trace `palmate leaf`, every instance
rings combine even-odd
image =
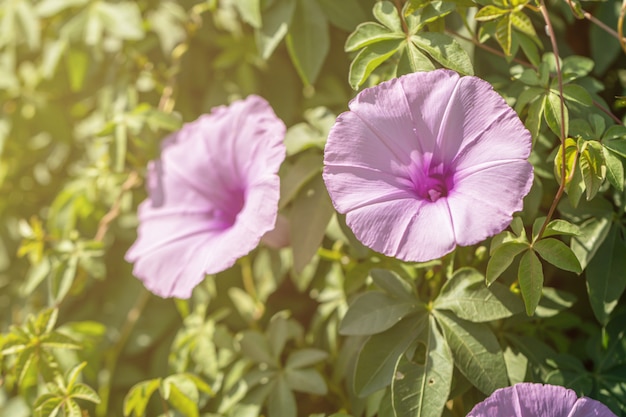
[[[398,51],[404,43],[403,39],[392,39],[374,43],[363,48],[354,59],[350,65],[349,78],[350,86],[355,90],[359,88],[376,68],[386,61]]]
[[[423,51],[427,54],[434,60],[447,68],[452,69],[464,75],[474,75],[473,65],[468,54],[454,38],[446,34],[435,32],[424,32],[412,36],[410,38],[417,48]]]
[[[421,358],[414,358],[408,359],[405,355],[401,356],[396,366],[394,379],[392,383],[392,404],[396,416],[439,417],[448,399],[454,368],[452,354],[443,336],[438,329],[434,317],[429,316],[428,323],[418,338],[418,343],[425,344],[425,356]]]
[[[399,14],[397,9],[393,3],[386,0],[378,2],[374,5],[373,12],[374,17],[381,23],[392,31],[395,32],[402,33],[403,31],[402,22]]]
[[[372,336],[366,341],[358,355],[355,372],[354,389],[358,396],[363,398],[391,384],[398,359],[408,348],[426,324],[428,316],[424,314],[417,317],[407,317],[388,330]]]
[[[281,376],[277,378],[276,377],[274,386],[269,395],[267,404],[268,408],[268,416],[297,417],[297,405],[295,396],[289,387],[288,382]]]
[[[428,57],[428,56],[417,48],[413,42],[406,42],[400,59],[397,67],[396,74],[398,76],[415,72],[426,71],[430,71],[436,68],[432,61]]]
[[[390,328],[396,324],[404,317],[411,312],[416,310],[418,299],[404,300],[390,296],[378,291],[368,291],[356,298],[349,308],[341,323],[340,329],[340,333],[346,335],[369,335],[382,332]]]
[[[434,310],[433,313],[444,334],[445,338],[454,358],[454,364],[470,382],[486,395],[491,394],[494,390],[508,385],[507,372],[502,350],[497,339],[488,325],[481,323],[474,323],[460,319],[450,312]]]
[[[439,295],[432,305],[435,310],[451,310],[458,318],[474,322],[484,322],[506,318],[523,311],[523,306],[520,298],[508,290],[505,286],[495,283],[488,288],[485,284],[485,277],[479,272],[472,268],[461,268],[445,283]]]

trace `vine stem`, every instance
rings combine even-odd
[[[118,338],[112,349],[108,351],[105,357],[105,370],[100,373],[99,377],[103,380],[100,384],[99,395],[101,400],[96,409],[96,417],[107,417],[112,378],[117,365],[117,361],[123,350],[141,314],[150,298],[150,293],[142,288],[141,291],[133,307],[129,310],[127,318],[123,325]]]
[[[563,82],[560,61],[560,57],[555,34],[548,11],[545,4],[545,0],[540,0],[540,4],[539,8],[545,21],[547,30],[555,57],[560,103],[560,109],[561,121],[560,125],[561,157],[561,180],[556,194],[543,224],[536,237],[536,240],[540,239],[552,217],[561,198],[565,190],[565,185],[567,181],[566,174],[566,144],[565,121],[565,107],[563,89]]]

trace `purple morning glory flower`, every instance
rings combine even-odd
[[[264,234],[274,228],[277,216],[279,195],[279,183],[278,170],[285,157],[286,150],[283,142],[285,126],[265,100],[257,96],[250,96],[244,100],[213,109],[211,113],[185,125],[165,142],[160,159],[150,164],[148,175],[149,198],[140,204],[138,238],[126,255],[127,260],[134,263],[133,274],[140,278],[149,290],[162,297],[189,298],[194,287],[200,283],[206,274],[218,273],[232,266],[238,258],[247,254],[257,246]]]
[[[452,251],[456,245],[472,245],[502,231],[511,223],[513,212],[521,210],[523,197],[529,192],[533,178],[533,167],[527,160],[531,150],[531,136],[516,114],[486,81],[471,76],[461,77],[454,71],[442,70],[410,74],[361,91],[349,105],[350,110],[340,115],[330,132],[325,150],[323,176],[335,208],[346,215],[346,222],[361,242],[376,251],[408,261],[426,261],[438,258]]]
[[[595,400],[586,397],[578,398],[574,391],[560,386],[546,385],[535,383],[521,383],[514,386],[498,389],[489,397],[474,407],[467,417],[591,417],[617,417],[605,405]]]

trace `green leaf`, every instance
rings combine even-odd
[[[583,271],[579,262],[574,253],[569,247],[559,240],[552,238],[546,238],[536,242],[533,246],[534,249],[543,259],[561,269],[579,274]]]
[[[580,153],[579,164],[585,185],[586,189],[586,196],[587,200],[591,200],[598,192],[606,176],[606,167],[601,144],[597,141],[585,141],[582,152]]]
[[[470,382],[487,396],[497,389],[508,385],[507,372],[502,350],[497,339],[488,325],[481,323],[473,323],[460,319],[452,314],[444,311],[434,311],[434,315],[442,329],[446,340],[454,358],[454,364]]]
[[[339,331],[344,335],[369,335],[382,332],[390,328],[396,324],[404,317],[411,312],[415,310],[417,300],[407,300],[395,298],[378,291],[368,291],[356,298],[349,308],[341,323]]]
[[[561,117],[561,100],[559,95],[551,92],[547,96],[544,107],[544,117],[549,127],[557,137],[561,138],[561,127],[564,122],[563,128],[565,136],[567,137],[569,129],[569,115],[567,106],[563,105],[564,118]]]
[[[267,338],[272,358],[273,357],[280,358],[286,343],[291,337],[289,330],[288,312],[279,312],[272,317],[266,331]]]
[[[261,4],[261,0],[240,0],[234,3],[234,4],[242,18],[242,20],[249,24],[253,27],[257,29],[262,28]]]
[[[510,18],[511,22],[514,28],[533,39],[537,38],[537,35],[533,25],[529,17],[524,13],[520,11],[515,11],[510,14]]]
[[[572,172],[576,169],[576,165],[578,153],[578,147],[575,141],[571,138],[567,138],[565,141],[565,161],[566,165],[565,170],[565,174],[566,180],[569,180],[566,185],[571,182],[570,178],[572,178]],[[559,146],[557,153],[554,160],[554,173],[559,183],[563,182],[562,175],[563,158],[562,156],[563,146]]]
[[[607,148],[608,147],[603,146],[602,150],[604,158],[606,165],[606,177],[610,184],[616,189],[621,192],[624,190],[624,169],[622,159],[616,154],[612,151]]]
[[[562,65],[563,83],[567,84],[576,79],[581,78],[589,74],[593,70],[594,64],[594,60],[588,57],[572,55],[564,59]]]
[[[285,367],[286,368],[294,369],[307,367],[315,364],[326,359],[328,356],[327,352],[319,349],[309,348],[304,348],[296,351],[290,354],[286,362]]]
[[[497,247],[497,248],[490,257],[486,271],[486,281],[488,285],[492,285],[495,281],[512,263],[517,256],[529,247],[528,243],[516,242],[507,242]]]
[[[430,71],[435,69],[433,62],[422,52],[417,48],[413,42],[408,42],[405,46],[396,71],[398,76],[410,73],[424,71]]]
[[[475,322],[485,322],[509,317],[522,311],[523,307],[520,299],[505,287],[499,284],[493,284],[489,289],[485,284],[485,277],[479,272],[472,268],[461,268],[444,284],[439,295],[434,301],[433,308],[437,310],[450,310],[459,318]]]
[[[367,17],[359,1],[360,0],[344,0],[340,1],[332,0],[317,0],[319,4],[329,21],[335,26],[348,32],[353,31],[358,24],[367,20]]]
[[[161,387],[164,398],[184,415],[188,417],[199,417],[198,406],[198,391],[196,385],[183,374],[170,375],[162,381]]]
[[[559,206],[559,210],[568,218],[572,221],[579,223],[580,233],[572,238],[570,245],[581,265],[582,269],[585,269],[590,261],[595,255],[607,236],[611,227],[611,223],[613,216],[613,205],[604,199],[597,198],[589,202],[583,202],[579,208],[575,209],[568,205],[563,203]]]
[[[316,1],[306,0],[297,0],[297,4],[287,36],[286,41],[289,54],[300,77],[305,85],[311,85],[315,83],[330,48],[330,41],[328,23],[324,14]]]
[[[626,245],[621,235],[621,231],[619,225],[613,225],[610,230],[608,235],[587,267],[586,272],[587,288],[592,309],[599,322],[603,325],[607,325],[611,313],[616,307],[620,298],[626,287],[626,258],[624,255],[626,252]]]
[[[282,377],[276,378],[276,383],[269,396],[267,405],[268,407],[268,416],[293,417],[297,417],[297,406],[295,396],[289,388],[287,381]]]
[[[320,174],[302,189],[293,203],[290,213],[290,232],[292,249],[293,249],[294,268],[297,273],[301,272],[313,257],[316,253],[323,239],[328,224],[334,212],[334,210],[324,183]]]
[[[278,360],[274,357],[267,339],[262,334],[257,331],[252,330],[248,330],[241,333],[241,338],[239,342],[243,354],[259,364],[267,364],[276,368],[280,367],[279,366]]]
[[[325,381],[316,369],[311,369],[287,368],[284,374],[287,385],[291,390],[316,395],[327,395],[328,389]]]
[[[575,236],[580,234],[580,227],[569,222],[565,220],[560,219],[556,219],[549,222],[545,229],[542,237],[547,237],[555,235],[560,235]]]
[[[378,2],[374,5],[373,12],[374,17],[381,23],[391,30],[395,32],[403,33],[402,23],[397,9],[394,4],[386,0]]]
[[[539,39],[537,38],[532,38],[522,33],[518,33],[516,37],[517,40],[524,53],[532,65],[536,66],[536,67],[540,65],[541,59],[538,45],[532,40]]]
[[[345,52],[352,52],[377,42],[396,39],[403,39],[404,35],[400,33],[390,31],[389,29],[382,25],[374,22],[366,22],[359,25],[354,32],[350,34],[346,41],[345,48]]]
[[[392,399],[394,412],[397,416],[436,417],[440,416],[449,396],[453,370],[453,358],[445,339],[438,329],[435,320],[431,315],[429,319],[429,324],[422,332],[418,340],[425,345],[425,356],[421,358],[408,358],[404,355],[401,356],[396,367],[392,384]]]
[[[296,1],[292,0],[274,0],[267,9],[262,11],[262,20],[263,24],[262,29],[255,31],[257,47],[260,53],[262,59],[267,60],[272,54],[280,42],[287,34],[296,6]]]
[[[314,177],[321,172],[323,165],[323,156],[316,152],[308,152],[297,158],[293,165],[288,166],[281,178],[280,189],[280,197],[279,208],[284,207],[295,198],[299,191]]]
[[[535,310],[541,297],[543,285],[543,272],[541,263],[537,256],[533,250],[529,250],[521,258],[518,271],[518,279],[521,291],[526,307],[526,312],[530,317]]]
[[[497,41],[500,45],[503,51],[506,56],[511,56],[512,36],[512,25],[511,16],[509,13],[497,22],[495,36]]]
[[[401,299],[408,301],[415,301],[415,299],[412,286],[394,272],[383,269],[375,268],[370,271],[370,275],[374,283],[380,288],[392,296]]]
[[[448,35],[442,33],[432,32],[424,32],[410,37],[411,41],[421,50],[425,52],[436,61],[445,67],[456,71],[464,75],[474,75],[473,66],[470,58],[468,54],[455,39]]]
[[[524,124],[526,128],[528,128],[531,133],[534,142],[538,138],[539,132],[541,127],[545,104],[547,100],[545,95],[541,95],[538,99],[532,102],[529,107],[527,117]]]
[[[587,90],[581,86],[574,84],[568,84],[563,86],[563,94],[565,99],[585,106],[589,107],[593,105],[593,100],[591,96]],[[551,90],[553,93],[558,94],[558,90]]]
[[[159,387],[162,379],[158,378],[153,379],[141,382],[133,386],[125,396],[123,408],[124,416],[127,417],[132,414],[136,417],[143,417],[151,396]]]
[[[474,18],[478,21],[482,22],[491,20],[499,18],[506,14],[510,13],[510,10],[500,8],[493,5],[488,5],[481,8],[476,14]]]
[[[372,336],[366,341],[358,355],[354,378],[354,390],[359,397],[363,398],[391,384],[398,359],[407,349],[426,324],[427,315],[421,315],[417,317],[409,317],[401,321],[389,330]]]
[[[442,1],[434,0],[428,2],[420,11],[418,15],[412,14],[406,15],[406,21],[409,28],[409,33],[412,35],[416,34],[422,30],[425,26],[430,24],[432,32],[436,31],[431,27],[436,23],[442,22],[442,19],[456,9],[455,3],[448,1]]]
[[[360,87],[374,70],[397,52],[403,43],[403,39],[393,39],[374,43],[365,47],[359,52],[350,65],[349,78],[349,82],[351,87],[356,90]]]
[[[96,404],[100,404],[100,399],[98,395],[94,389],[82,383],[76,383],[73,387],[70,393],[73,398],[76,398],[91,402]]]
[[[535,311],[535,316],[544,318],[551,317],[573,306],[576,301],[576,297],[573,295],[564,291],[544,286],[541,299],[538,306]]]

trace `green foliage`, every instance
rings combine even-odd
[[[427,25],[432,24],[450,13],[455,7],[454,3],[446,2],[430,2],[418,7],[413,6],[401,12],[391,1],[382,1],[375,4],[373,14],[378,22],[366,22],[359,25],[346,41],[345,49],[348,53],[360,50],[352,62],[349,73],[350,85],[356,90],[363,84],[376,68],[396,55],[402,56],[394,64],[394,72],[398,75],[411,72],[433,70],[436,63],[464,74],[473,74],[473,68],[468,54],[455,39],[444,33],[422,31]]]
[[[0,4],[0,292],[0,417],[121,416],[287,417],[462,416],[497,388],[523,381],[561,384],[605,403],[617,415],[626,415],[626,351],[623,296],[626,290],[624,162],[626,151],[624,57],[616,37],[595,22],[617,29],[621,2],[533,2],[522,0],[99,0],[9,0]],[[362,245],[333,206],[322,180],[324,144],[335,120],[358,90],[404,74],[443,68],[488,80],[518,114],[534,139],[530,158],[536,178],[522,210],[501,233],[427,263],[407,263],[378,254]],[[207,278],[188,300],[163,300],[146,293],[123,256],[136,235],[138,205],[145,197],[147,162],[158,157],[162,142],[186,122],[249,93],[263,95],[286,125],[287,157],[280,170],[279,220],[290,226],[279,250],[263,244],[228,270]],[[548,14],[560,55],[555,55],[544,16]]]

